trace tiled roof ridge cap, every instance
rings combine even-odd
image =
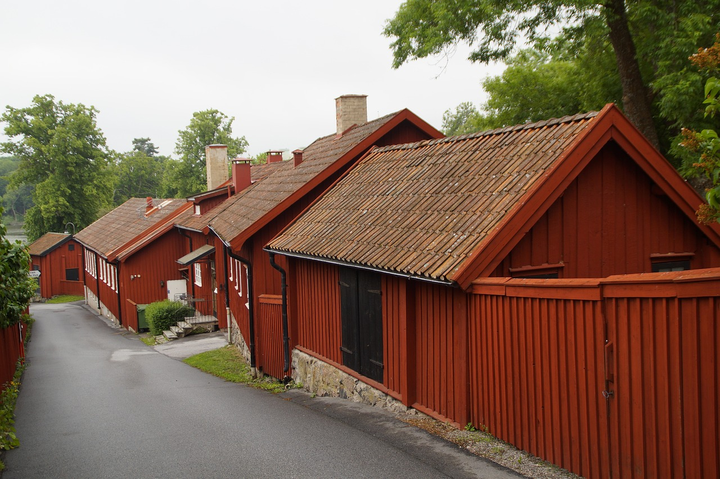
[[[499,128],[461,135],[451,136],[442,138],[402,144],[384,146],[374,151],[392,151],[397,150],[412,149],[420,147],[484,137],[489,136],[498,135],[510,132],[535,129],[586,120],[596,117],[600,113],[597,111],[591,111],[591,112],[569,115],[557,118]]]
[[[347,134],[359,128],[365,127],[373,123],[379,122],[386,121],[395,116],[399,114],[405,110],[398,110],[398,111],[384,115],[380,117],[370,120],[365,123],[359,125],[355,124],[343,132],[343,136],[338,136],[336,132],[318,138],[309,145],[308,147],[318,142],[323,140],[341,138]]]

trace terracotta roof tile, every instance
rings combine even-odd
[[[62,244],[71,238],[70,234],[49,232],[44,235],[28,246],[28,250],[31,255],[38,256],[43,256]]]
[[[291,160],[273,164],[277,165],[274,171],[261,181],[235,195],[212,211],[213,215],[208,224],[224,239],[230,241],[248,228],[307,184],[393,118],[397,114],[394,113],[352,128],[338,136],[334,134],[320,138],[303,150],[303,162],[295,168]]]
[[[275,250],[374,267],[393,272],[446,281],[500,224],[506,215],[556,162],[597,114],[590,113],[455,137],[376,149],[290,227],[267,246]]]
[[[110,253],[124,245],[165,218],[186,203],[186,199],[152,199],[153,209],[150,214],[146,214],[147,202],[146,198],[131,198],[76,234],[75,239],[92,249],[107,257]]]

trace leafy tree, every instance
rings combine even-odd
[[[684,171],[685,175],[690,177],[703,175],[709,180],[706,192],[706,197],[708,204],[701,206],[697,213],[699,220],[705,223],[720,221],[720,139],[715,129],[708,128],[699,132],[688,129],[683,129],[684,140],[680,145],[688,150],[692,154],[685,156]],[[691,59],[700,69],[714,74],[706,81],[705,90],[705,116],[713,118],[720,112],[720,79],[716,76],[720,68],[720,34],[716,34],[716,41],[712,47],[699,50]]]
[[[133,151],[144,153],[147,156],[152,157],[158,154],[158,150],[156,146],[150,141],[150,138],[136,138],[132,140],[133,146]]]
[[[20,216],[24,216],[30,208],[34,206],[32,198],[34,186],[26,184],[18,187],[9,189],[3,197],[3,204],[7,211],[11,212],[15,221],[20,221]]]
[[[33,196],[34,206],[28,210],[24,227],[29,240],[33,241],[48,231],[62,231],[66,222],[73,222],[79,230],[96,220],[98,210],[111,202],[111,179],[107,166],[107,149],[104,136],[96,124],[96,110],[92,107],[56,102],[52,95],[34,96],[32,106],[25,108],[7,107],[0,120],[7,122],[5,133],[12,140],[2,144],[2,151],[20,158],[20,166],[11,178],[11,186],[35,185]]]
[[[167,158],[162,156],[154,156],[146,154],[144,150],[135,149],[130,152],[116,155],[114,170],[116,183],[114,197],[114,205],[119,205],[132,197],[159,197],[161,183]]]
[[[247,142],[244,137],[234,138],[232,134],[232,124],[235,117],[229,117],[217,110],[212,109],[193,113],[189,126],[184,130],[180,130],[175,151],[180,158],[178,162],[168,162],[162,185],[163,196],[185,197],[206,190],[206,170],[205,147],[212,144],[224,144],[228,146],[228,156],[232,158],[246,150]]]
[[[30,257],[27,251],[20,242],[11,243],[6,237],[7,230],[4,224],[0,220],[0,277],[2,277],[2,287],[0,287],[0,330],[18,323],[27,307],[36,287],[35,281],[28,276]],[[0,219],[4,210],[0,207]]]
[[[660,145],[656,124],[664,122],[677,128],[687,118],[698,114],[688,103],[689,95],[701,88],[701,80],[698,74],[689,70],[688,55],[713,34],[720,18],[720,0],[705,1],[679,0],[671,4],[658,0],[592,2],[587,0],[551,1],[534,0],[501,2],[494,0],[407,0],[386,25],[385,35],[393,38],[394,67],[398,67],[406,61],[440,53],[461,42],[467,43],[475,48],[470,57],[472,61],[486,62],[506,59],[511,56],[519,40],[526,38],[538,48],[549,45],[546,31],[562,27],[562,37],[571,41],[587,54],[584,60],[593,59],[592,53],[602,53],[608,47],[614,58],[614,67],[622,92],[622,104],[626,114],[654,144]],[[600,71],[595,63],[590,63],[591,70],[600,77],[608,70]],[[585,85],[576,84],[569,87],[581,90]],[[606,58],[599,54],[596,59]]]

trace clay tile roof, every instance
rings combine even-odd
[[[264,179],[239,193],[218,207],[209,224],[217,234],[228,242],[251,226],[257,221],[314,179],[327,168],[392,119],[398,113],[394,113],[361,125],[352,127],[340,136],[334,134],[318,139],[303,150],[303,162],[295,168],[292,161],[286,161],[275,163],[274,171]]]
[[[131,198],[76,234],[75,239],[106,257],[115,250],[121,247],[165,218],[186,203],[186,199],[152,199],[154,209],[146,215],[147,203],[146,198]]]
[[[366,266],[392,272],[447,282],[490,233],[500,225],[506,215],[557,161],[597,114],[590,113],[461,136],[379,148],[372,152],[291,226],[269,244],[269,248],[277,251]]]
[[[198,231],[202,231],[209,224],[210,220],[216,216],[223,209],[223,205],[227,202],[223,202],[200,216],[194,214],[194,209],[189,209],[179,215],[175,221],[175,225],[181,228]],[[266,178],[286,162],[276,162],[251,166],[251,179],[252,183],[256,183]],[[197,198],[208,193],[208,192],[196,195]],[[231,178],[226,184],[233,184]],[[227,185],[218,189],[226,189]]]
[[[64,233],[59,233],[49,232],[44,235],[28,246],[28,250],[31,255],[38,256],[44,256],[53,250],[71,239],[71,235]]]

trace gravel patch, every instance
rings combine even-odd
[[[439,421],[414,410],[410,410],[409,412],[397,415],[399,419],[406,423],[416,426],[457,445],[476,455],[486,458],[530,478],[547,479],[581,479],[580,477],[568,471],[541,459],[525,451],[520,450],[486,432],[461,430],[449,424]]]

